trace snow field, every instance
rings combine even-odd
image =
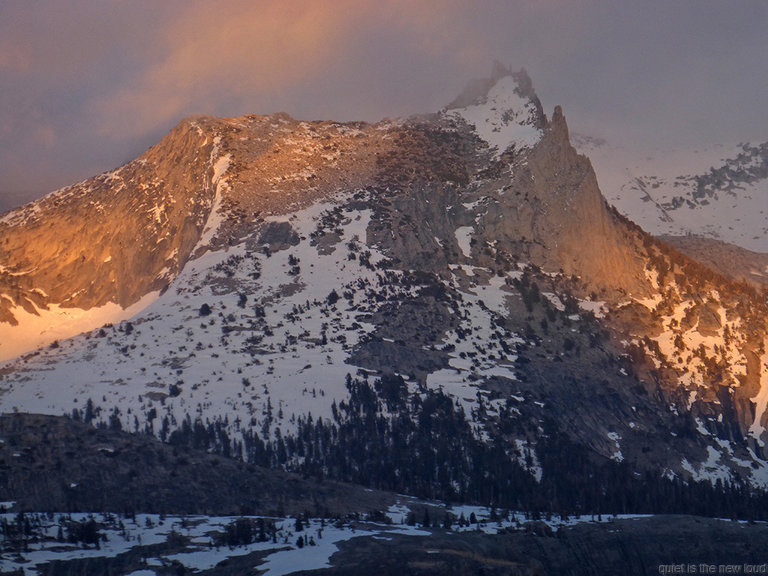
[[[13,359],[27,351],[49,345],[56,341],[68,338],[75,334],[92,330],[105,324],[119,322],[130,318],[145,308],[158,297],[158,292],[153,292],[145,296],[136,303],[125,309],[114,303],[108,303],[102,306],[84,310],[77,308],[62,307],[54,304],[45,309],[35,307],[38,314],[32,314],[20,306],[12,308],[11,312],[19,322],[19,326],[12,326],[7,323],[0,323],[0,362]],[[0,294],[0,298],[6,297]]]

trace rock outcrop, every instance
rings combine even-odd
[[[53,193],[40,200],[5,215],[0,222],[0,294],[0,320],[15,324],[13,309],[19,307],[33,314],[51,304],[69,308],[91,309],[112,302],[126,308],[150,292],[164,290],[183,267],[199,239],[214,202],[217,180],[224,176],[216,171],[223,156],[217,141],[217,120],[201,118],[184,121],[159,143],[139,158],[122,167]]]

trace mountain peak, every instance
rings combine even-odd
[[[532,99],[537,99],[533,86],[532,81],[525,68],[515,71],[510,67],[505,66],[498,61],[494,61],[490,77],[477,78],[470,80],[460,95],[445,108],[449,110],[485,103],[492,88],[502,79],[510,77],[516,82],[513,89],[521,97]]]
[[[460,118],[473,127],[480,138],[488,143],[498,156],[511,147],[522,148],[532,147],[541,139],[547,120],[540,102],[533,89],[532,82],[525,69],[515,72],[496,61],[490,77],[471,81],[460,95],[445,108],[447,114]]]
[[[72,412],[72,398],[96,398],[101,420],[185,442],[204,421],[222,430],[215,443],[246,460],[313,470],[392,470],[382,484],[460,498],[486,490],[488,498],[507,493],[513,506],[520,485],[530,494],[559,474],[543,468],[576,448],[607,464],[624,459],[645,479],[645,470],[696,480],[713,474],[768,485],[768,379],[764,298],[758,292],[724,280],[647,235],[610,208],[601,195],[591,163],[571,146],[561,107],[547,121],[527,73],[496,65],[490,78],[476,82],[450,109],[393,123],[302,122],[284,115],[188,119],[136,161],[49,198],[0,224],[0,358],[12,359],[0,365],[0,411]],[[357,462],[359,414],[374,415],[386,424],[364,441],[390,452]],[[485,441],[496,443],[507,462],[491,476],[476,473],[488,456]],[[391,438],[415,439],[427,422],[450,422],[404,452]],[[322,439],[333,425],[338,432],[323,450],[302,443],[306,433]],[[406,485],[414,461],[427,480]],[[456,451],[432,441],[467,437]],[[434,462],[455,451],[458,458],[436,472]],[[13,357],[44,341],[51,345],[15,361]],[[128,323],[130,305],[147,307]],[[566,438],[568,443],[554,448],[544,438]],[[93,331],[65,342],[74,329]]]

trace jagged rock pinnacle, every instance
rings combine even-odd
[[[551,121],[548,126],[550,131],[556,133],[562,140],[570,145],[569,131],[566,120],[560,105],[556,105],[553,114]]]

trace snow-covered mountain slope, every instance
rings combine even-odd
[[[185,120],[158,144],[136,160],[113,171],[53,193],[40,200],[3,215],[0,226],[0,359],[5,359],[107,323],[124,320],[149,303],[170,284],[191,256],[205,252],[212,242],[216,247],[236,242],[243,220],[256,216],[291,212],[340,188],[366,182],[379,150],[386,150],[389,144],[378,137],[374,145],[358,124],[300,123],[283,114],[270,117],[252,116],[235,119],[192,118]],[[385,124],[376,128],[382,135],[388,130]]]
[[[32,365],[60,358],[64,361],[51,374],[37,373],[28,386],[16,387],[2,396],[7,409],[57,413],[57,407],[82,408],[85,399],[108,399],[109,406],[119,407],[124,427],[130,428],[137,416],[143,429],[151,408],[160,408],[160,421],[166,412],[172,422],[181,422],[186,413],[259,424],[259,431],[278,427],[295,433],[297,415],[331,418],[331,404],[346,397],[345,376],[357,370],[345,362],[355,345],[375,328],[362,317],[373,313],[377,288],[384,277],[373,268],[383,257],[362,245],[370,214],[364,211],[347,214],[334,202],[322,202],[290,215],[266,219],[262,234],[248,243],[207,254],[190,262],[170,288],[132,321],[101,329],[41,352]],[[327,234],[335,234],[334,242],[316,241]],[[337,220],[326,230],[321,222]],[[286,244],[279,244],[282,235],[288,238]],[[66,381],[75,388],[55,384]]]
[[[199,239],[210,213],[228,161],[228,156],[219,146],[220,139],[212,123],[202,119],[181,123],[163,141],[136,160],[120,168],[55,192],[40,200],[5,214],[0,221],[0,356],[4,359],[109,322],[125,319],[148,304],[158,292],[164,290],[183,267]]]
[[[46,306],[128,305],[159,290],[153,302],[136,316],[11,360],[0,366],[0,409],[82,416],[181,443],[216,440],[209,446],[250,459],[382,486],[457,499],[493,500],[534,493],[533,484],[560,489],[553,466],[577,455],[585,478],[607,480],[626,472],[626,490],[649,491],[633,477],[729,480],[768,484],[768,370],[765,299],[668,248],[611,209],[602,196],[589,160],[575,151],[560,107],[547,120],[525,74],[500,72],[437,114],[371,125],[297,121],[285,115],[188,120],[175,130],[190,146],[177,148],[171,139],[162,142],[168,179],[199,178],[189,195],[176,226],[161,221],[133,244],[120,235],[90,237],[84,208],[95,196],[137,202],[143,195],[102,177],[104,192],[86,189],[43,204],[50,221],[35,206],[6,216],[3,232],[8,240],[62,224],[67,245],[82,245],[69,279],[81,296],[72,301],[57,249],[40,249],[38,268],[24,268],[30,258],[20,240],[3,265],[12,303],[33,314]],[[143,213],[104,208],[102,230],[128,230],[157,213],[158,202],[149,197]],[[101,285],[106,265],[118,266],[127,273]],[[155,190],[161,200],[177,189],[164,184]],[[151,247],[179,245],[179,257]],[[119,246],[107,263],[104,246]],[[174,229],[180,239],[160,242]]]
[[[693,150],[632,150],[614,146],[607,142],[584,137],[576,137],[575,146],[592,159],[604,196],[621,212],[652,234],[678,236],[692,235],[712,238],[760,253],[768,253],[768,143],[725,145]]]

